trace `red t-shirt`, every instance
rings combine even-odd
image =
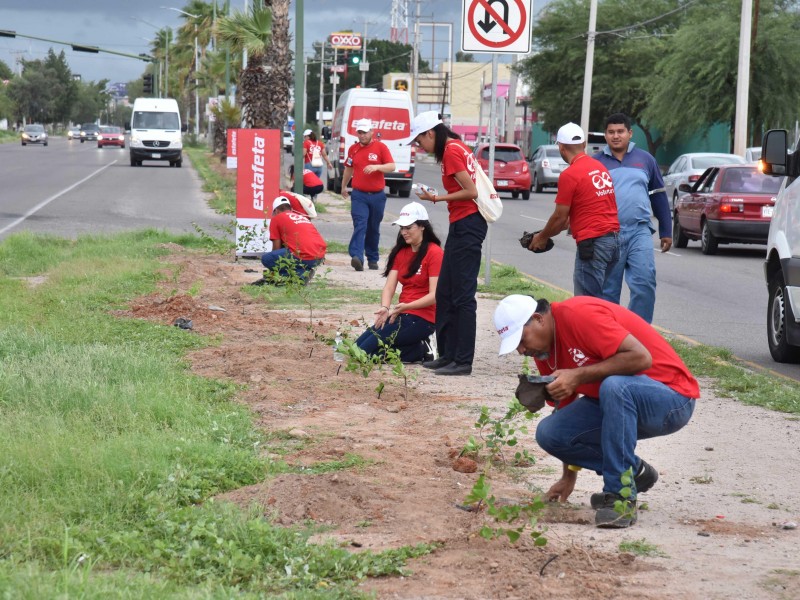
[[[319,141],[314,142],[310,140],[306,140],[303,142],[304,154],[304,163],[310,163],[313,157],[313,148],[318,146],[320,154],[320,158],[322,158],[322,152],[324,148],[323,144]]]
[[[291,206],[291,210],[298,213],[302,215],[306,215],[308,214],[298,198],[291,192],[284,190],[280,190],[280,194],[286,197],[289,201]],[[278,239],[274,238],[270,237],[273,239]]]
[[[559,177],[557,195],[554,203],[570,207],[569,217],[572,234],[577,242],[619,230],[618,213],[612,179],[604,165],[595,159],[585,154],[578,154],[568,168],[563,171]]]
[[[359,143],[351,144],[344,166],[353,168],[352,187],[360,191],[373,193],[383,191],[385,184],[384,172],[376,171],[370,174],[364,174],[363,169],[369,165],[381,165],[395,162],[388,147],[380,141],[373,139],[368,145],[364,146]]]
[[[625,337],[630,334],[646,347],[652,357],[652,364],[650,368],[640,373],[664,384],[684,396],[697,399],[700,395],[698,383],[678,355],[660,334],[636,314],[617,304],[589,296],[577,296],[564,301],[551,303],[551,310],[555,323],[556,338],[555,349],[551,348],[549,361],[534,360],[541,374],[546,375],[558,369],[570,369],[598,363],[615,354]],[[579,385],[577,393],[598,399],[601,381]],[[562,408],[575,398],[560,403]]]
[[[324,258],[327,248],[326,243],[306,215],[297,213],[291,210],[287,210],[272,217],[270,221],[269,234],[271,240],[280,240],[285,247],[294,255],[303,260],[312,260]]]
[[[423,297],[429,293],[429,278],[438,277],[440,273],[443,251],[440,246],[431,243],[416,273],[410,277],[406,277],[409,267],[415,258],[415,254],[410,247],[402,248],[395,257],[391,270],[398,271],[398,282],[403,286],[399,298],[399,303],[409,303]],[[431,323],[435,323],[436,303],[427,307],[405,311],[409,314],[417,315]]]
[[[322,180],[312,171],[304,168],[303,173],[303,186],[311,188],[317,187],[323,184]]]
[[[481,168],[470,149],[463,142],[453,139],[446,144],[441,165],[442,178],[443,186],[448,194],[462,190],[461,186],[455,177],[456,172],[467,171],[474,183],[476,179],[476,169]],[[473,199],[448,202],[449,222],[452,223],[479,211],[477,204]]]

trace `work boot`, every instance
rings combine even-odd
[[[371,270],[377,270],[379,269],[379,265],[377,261],[369,261],[368,264],[368,268]]]
[[[639,470],[634,479],[637,495],[649,491],[657,481],[659,477],[657,470],[642,459]],[[596,493],[591,495],[590,502],[592,508],[597,509],[601,506],[604,500],[605,493]]]
[[[470,364],[458,364],[454,362],[446,366],[438,369],[434,371],[436,375],[451,376],[466,376],[471,375],[472,367]]]
[[[355,256],[351,258],[351,265],[354,269],[356,271],[363,271],[364,269],[363,261],[359,258]]]
[[[604,498],[597,509],[595,520],[596,526],[602,528],[626,528],[636,523],[637,517],[636,500],[625,499],[618,494],[612,493],[604,493],[600,495]],[[619,513],[615,508],[618,501],[620,504],[621,511]]]
[[[428,369],[435,370],[445,367],[453,363],[452,359],[447,358],[443,357],[440,357],[434,360],[423,362],[423,367]]]

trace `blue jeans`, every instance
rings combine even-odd
[[[641,461],[635,454],[637,440],[667,435],[680,430],[691,418],[696,402],[676,392],[664,384],[643,375],[632,376],[610,376],[602,382],[598,399],[581,397],[542,420],[537,427],[536,439],[541,448],[565,463],[580,466],[603,475],[605,492],[618,493],[622,489],[621,474],[631,467],[635,476]],[[633,498],[637,491],[632,483]]]
[[[386,322],[380,329],[368,328],[356,341],[357,346],[371,355],[381,354],[379,340],[386,341],[394,335],[391,346],[399,350],[402,362],[417,362],[423,360],[426,350],[424,342],[434,331],[434,325],[428,321],[416,315],[403,313],[392,323]]]
[[[458,364],[472,364],[475,350],[477,303],[476,299],[477,282],[481,261],[481,248],[488,229],[487,223],[479,213],[474,213],[450,224],[436,291],[436,325],[437,347],[441,357],[450,359]]]
[[[364,253],[369,262],[378,262],[379,256],[380,225],[383,218],[386,201],[385,191],[375,192],[364,192],[353,188],[351,196],[351,214],[354,230],[349,245],[349,255],[363,261]]]
[[[585,295],[609,300],[604,294],[604,283],[609,276],[614,265],[619,261],[620,249],[619,234],[611,233],[594,239],[594,256],[589,260],[582,260],[576,250],[573,280],[574,290],[574,295],[579,296]]]
[[[656,287],[656,275],[652,231],[646,222],[632,226],[623,228],[620,233],[620,259],[612,269],[606,281],[604,288],[604,297],[611,302],[619,303],[621,294],[623,275],[630,291],[630,299],[628,308],[649,323],[653,321]]]
[[[295,264],[295,270],[299,277],[303,277],[306,273],[320,264],[321,260],[317,259],[311,260],[302,260],[291,254],[287,248],[283,248],[262,254],[261,259],[262,265],[269,270],[273,269],[281,258],[286,257],[292,259]],[[289,275],[286,267],[282,267],[278,274],[284,276]]]
[[[304,164],[304,169],[312,171],[316,176],[321,178],[322,172],[323,167],[316,167],[312,166],[310,162]]]

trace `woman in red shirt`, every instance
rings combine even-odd
[[[446,194],[434,195],[424,191],[418,194],[421,199],[433,202],[447,202],[450,224],[436,296],[437,309],[436,318],[437,345],[440,355],[438,359],[422,363],[424,367],[435,370],[436,375],[471,375],[475,349],[477,310],[476,296],[482,244],[488,229],[487,221],[480,215],[476,201],[478,193],[475,183],[476,169],[481,168],[469,147],[462,142],[460,136],[444,125],[436,111],[425,111],[416,116],[412,124],[411,140],[428,153],[434,154],[437,163],[441,164],[442,182]]]
[[[317,177],[321,177],[322,173],[322,165],[316,166],[311,164],[316,149],[320,158],[327,164],[328,169],[332,169],[332,165],[328,157],[323,143],[317,140],[316,134],[311,129],[307,129],[303,132],[304,164],[304,169],[312,171]]]
[[[387,279],[381,295],[381,307],[376,313],[374,325],[366,330],[356,341],[358,347],[371,355],[383,355],[381,342],[399,350],[401,360],[406,363],[423,361],[428,351],[425,342],[434,332],[435,326],[437,284],[443,256],[441,244],[430,223],[427,212],[421,204],[413,202],[402,208],[399,219],[393,223],[401,228],[396,243],[388,256],[386,269],[383,274]],[[402,287],[398,302],[394,307],[390,306],[399,282]]]

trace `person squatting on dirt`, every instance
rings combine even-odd
[[[541,420],[536,431],[536,441],[542,449],[564,462],[562,477],[545,493],[548,500],[565,502],[573,491],[580,467],[592,470],[603,476],[603,491],[591,495],[591,505],[596,511],[596,526],[610,528],[625,528],[636,522],[637,495],[649,490],[658,480],[658,471],[636,455],[637,440],[667,435],[679,430],[689,422],[700,394],[698,384],[678,355],[657,331],[632,311],[613,303],[593,297],[579,296],[555,303],[522,295],[511,295],[501,301],[494,312],[494,323],[501,340],[499,355],[516,352],[533,358],[541,375],[554,375],[556,379],[545,387],[555,406],[553,413]],[[632,468],[631,496],[626,500],[622,495],[622,474]],[[625,509],[622,514],[615,511],[615,501],[621,501]]]
[[[419,362],[425,359],[428,351],[425,341],[435,332],[436,292],[443,254],[440,241],[434,231],[425,208],[415,201],[403,207],[399,217],[393,224],[400,227],[396,243],[389,254],[383,276],[387,278],[381,296],[381,307],[377,312],[374,324],[357,339],[357,346],[371,355],[382,355],[382,349],[379,341],[398,349],[403,362]],[[403,286],[396,306],[391,306],[398,283]]]
[[[304,168],[303,173],[303,194],[310,197],[312,201],[316,199],[316,196],[324,191],[324,185],[321,179],[312,171]],[[295,179],[294,172],[294,165],[289,166],[289,176],[292,189],[293,188]]]
[[[273,203],[273,211],[269,227],[269,236],[274,249],[261,255],[261,261],[266,270],[271,271],[278,265],[279,270],[278,274],[284,277],[288,275],[288,265],[279,266],[279,261],[285,258],[290,259],[298,276],[308,281],[313,276],[315,268],[324,260],[327,248],[325,241],[306,215],[294,211],[288,198],[284,196],[277,196]]]
[[[569,227],[577,245],[573,278],[574,294],[603,298],[604,284],[620,257],[619,226],[613,181],[606,168],[598,161],[585,153],[585,136],[581,127],[574,123],[567,123],[558,130],[557,141],[560,154],[569,166],[560,174],[554,211],[543,229],[531,239],[529,250],[544,250],[549,239]]]
[[[475,201],[478,195],[475,179],[477,169],[481,168],[469,147],[464,144],[459,135],[444,125],[437,111],[426,111],[417,115],[412,122],[411,142],[434,156],[437,163],[441,165],[442,183],[446,193],[442,195],[431,195],[427,190],[417,194],[423,200],[447,203],[450,223],[436,295],[436,337],[440,358],[422,363],[425,368],[433,369],[437,375],[462,376],[471,374],[475,351],[477,311],[477,280],[480,268],[482,243],[487,233],[488,226]]]
[[[307,129],[303,132],[304,170],[310,170],[319,178],[322,174],[323,163],[326,164],[328,169],[332,169],[333,167],[326,152],[324,144],[318,140],[316,135],[311,129]]]
[[[351,266],[357,271],[363,271],[365,253],[367,258],[369,269],[378,270],[380,227],[386,202],[384,173],[392,173],[396,167],[394,160],[388,147],[380,141],[373,138],[372,122],[368,117],[355,122],[355,127],[359,142],[349,147],[342,178],[341,196],[346,199],[350,195],[347,189],[352,177],[353,187],[351,205],[351,215],[354,229],[349,245],[349,254],[351,258]]]

